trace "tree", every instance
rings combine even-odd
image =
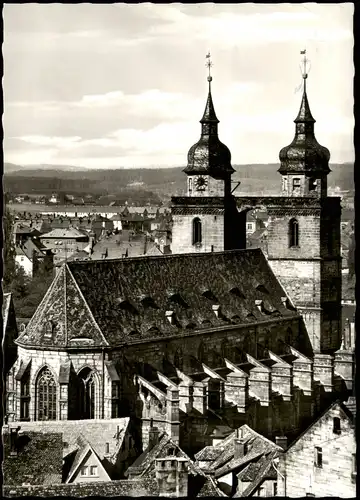
[[[15,247],[13,239],[14,223],[15,223],[14,218],[12,214],[8,208],[6,208],[4,213],[3,220],[3,231],[4,239],[3,258],[4,268],[3,283],[4,291],[8,291],[7,290],[14,279],[16,274],[16,265],[15,258],[16,254]]]

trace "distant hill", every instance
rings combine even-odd
[[[178,195],[185,192],[185,175],[182,167],[157,168],[107,169],[86,169],[69,166],[42,165],[35,168],[26,168],[12,164],[5,163],[3,182],[4,190],[13,194],[24,193],[38,193],[47,194],[53,192],[63,192],[67,194],[82,195],[90,194],[99,195],[117,195],[134,192],[151,192],[165,200],[172,195]],[[278,171],[279,164],[254,164],[250,165],[235,165],[234,181],[242,181],[235,193],[274,194],[279,193],[281,184]],[[349,190],[354,189],[354,169],[352,163],[330,165],[332,171],[329,176],[329,187],[339,186],[343,190]]]

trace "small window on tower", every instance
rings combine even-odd
[[[293,190],[298,190],[300,189],[301,181],[300,183],[300,178],[294,178],[293,181]]]
[[[317,186],[317,180],[314,178],[310,178],[309,181],[309,191],[315,191]]]
[[[191,178],[189,178],[189,191],[192,191],[193,187],[193,179]]]
[[[199,218],[195,218],[193,221],[193,243],[194,245],[199,244],[197,245],[201,244],[202,240],[202,226],[201,221]]]
[[[298,247],[299,245],[299,225],[297,220],[295,219],[291,219],[289,223],[289,246],[292,247]]]

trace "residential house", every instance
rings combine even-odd
[[[264,227],[260,229],[256,229],[253,233],[248,235],[247,238],[247,248],[261,248],[266,257],[268,253],[268,231],[266,227]]]
[[[35,227],[32,227],[32,224],[25,224],[21,222],[15,222],[14,226],[13,235],[15,245],[25,241],[30,238],[39,237],[41,236],[41,232]]]
[[[247,214],[246,223],[246,234],[247,236],[252,234],[257,230],[264,228],[265,228],[265,225],[263,221],[260,217],[258,217],[255,211],[251,211]]]
[[[356,477],[357,473],[356,460],[356,444],[355,429],[356,407],[355,398],[351,397],[346,403],[337,401],[332,404],[286,449],[285,453],[279,455],[277,466],[278,472],[278,496],[301,497],[309,496],[351,498],[356,496]]]
[[[281,446],[274,443],[255,431],[245,424],[224,439],[211,446],[207,446],[195,455],[196,464],[204,472],[212,475],[223,492],[231,497],[256,496],[276,496],[277,480],[276,472],[273,466],[273,461],[283,450]]]
[[[52,273],[53,261],[53,256],[52,251],[47,249],[38,238],[30,238],[17,244],[15,248],[15,260],[18,266],[22,268],[25,274],[31,277],[34,277],[42,271],[46,271],[48,273]],[[45,265],[46,269],[42,269]],[[41,265],[42,262],[44,266]]]
[[[110,219],[113,223],[114,230],[122,231],[122,217],[121,213],[119,213],[117,214],[112,216]]]
[[[67,229],[54,229],[48,233],[46,233],[39,238],[46,248],[52,251],[54,255],[54,263],[56,264],[60,261],[65,259],[74,253],[85,248],[89,242],[89,235],[84,231],[70,227]]]
[[[104,421],[53,421],[13,423],[4,430],[6,449],[4,464],[5,485],[22,485],[24,481],[23,473],[27,467],[37,469],[28,471],[29,484],[88,483],[110,481],[124,477],[124,473],[135,457],[137,452],[135,442],[131,434],[129,417]],[[56,466],[56,477],[51,469]],[[50,469],[46,466],[46,459],[49,463]],[[45,454],[47,450],[47,459]]]
[[[49,203],[58,204],[60,200],[59,201],[59,197],[56,193],[52,193],[51,197],[49,199]]]
[[[106,259],[115,259],[131,257],[137,257],[147,255],[162,255],[162,253],[158,246],[146,235],[142,233],[134,234],[134,231],[124,230],[116,234],[106,235],[95,243],[90,251],[91,260]]]
[[[162,432],[151,422],[151,426],[149,432],[149,441],[148,445],[144,451],[126,471],[126,475],[130,480],[149,479],[155,476],[159,482],[160,496],[191,497],[203,496],[205,490],[212,496],[223,496],[212,479],[206,475],[182,449],[166,433]]]

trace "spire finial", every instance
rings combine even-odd
[[[208,77],[207,79],[209,83],[209,86],[212,79],[211,72],[211,68],[213,65],[212,60],[211,62],[211,57],[210,50],[206,56],[207,61],[206,62],[206,66],[208,69]]]
[[[300,54],[304,56],[301,63],[300,68],[304,84],[304,93],[306,93],[306,81],[308,77],[308,73],[310,69],[310,67],[308,67],[309,60],[306,56],[306,49],[300,51]]]

